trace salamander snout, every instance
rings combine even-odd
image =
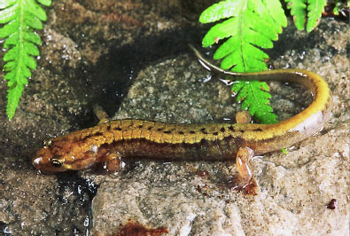
[[[44,147],[37,151],[36,155],[32,158],[32,163],[35,168],[41,171],[46,172],[59,172],[66,171],[66,168],[63,168],[63,162],[59,157],[52,154],[50,148],[46,147]]]

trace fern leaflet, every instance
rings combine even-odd
[[[37,2],[47,6],[51,5],[51,0],[23,0],[0,0],[0,24],[5,25],[0,30],[0,38],[6,38],[3,47],[7,50],[3,59],[5,63],[3,70],[7,73],[3,78],[8,81],[8,97],[6,112],[9,118],[12,119],[14,115],[24,88],[28,83],[27,77],[28,79],[31,75],[30,69],[36,69],[36,62],[33,56],[38,56],[39,52],[37,45],[41,45],[41,40],[39,35],[34,31],[43,28],[42,21],[46,21],[47,17],[45,12]]]
[[[266,104],[269,104],[269,100],[272,96],[267,92],[269,92],[269,88],[266,83],[258,81],[253,81],[249,82],[244,82],[234,83],[231,89],[233,93],[237,93],[237,101],[242,102],[242,109],[245,110],[247,109],[251,115],[255,116],[256,120],[265,121],[265,123],[273,123],[277,122],[277,115],[273,114],[273,110],[270,106],[266,106]],[[249,97],[249,99],[245,98]]]
[[[286,0],[287,4],[288,3],[287,7],[292,10],[291,11],[292,16],[293,14],[295,24],[298,30],[303,30],[305,25],[306,22],[306,28],[307,32],[311,32],[316,26],[320,19],[325,6],[327,2],[326,0]]]
[[[223,19],[224,21],[213,26],[207,33],[203,39],[203,46],[207,47],[216,43],[220,40],[228,38],[217,50],[214,54],[214,59],[223,59],[221,62],[221,68],[226,69],[230,69],[235,72],[250,72],[266,70],[267,68],[265,61],[269,56],[259,48],[273,48],[272,40],[278,40],[278,34],[282,33],[282,28],[288,24],[282,6],[278,0],[224,0],[206,9],[201,15],[199,21],[203,23],[215,22]],[[236,82],[233,87],[233,91],[238,92],[237,96],[238,100],[245,100],[242,104],[243,108],[247,108],[252,115],[263,123],[273,123],[277,122],[277,116],[272,113],[272,108],[268,105],[270,96],[268,93],[268,88],[265,82]]]

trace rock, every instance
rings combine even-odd
[[[2,233],[17,235],[83,235],[114,234],[127,229],[132,221],[136,226],[160,234],[165,231],[172,235],[347,235],[349,231],[349,119],[349,60],[345,50],[349,48],[347,24],[329,19],[322,19],[319,26],[310,34],[295,31],[293,26],[287,27],[270,55],[275,68],[303,68],[316,72],[327,80],[333,93],[333,116],[321,132],[288,149],[288,153],[276,152],[251,160],[259,187],[258,195],[247,196],[227,188],[223,181],[236,169],[226,162],[166,162],[146,160],[129,161],[122,172],[106,175],[92,170],[54,175],[38,174],[30,164],[30,158],[41,145],[43,140],[95,124],[90,109],[96,103],[102,104],[111,115],[117,109],[116,118],[130,117],[182,123],[230,122],[238,108],[230,94],[230,89],[202,68],[193,54],[187,49],[186,42],[200,42],[201,29],[195,28],[196,22],[183,20],[180,13],[165,17],[163,13],[186,6],[199,12],[200,4],[172,1],[158,9],[159,0],[153,0],[150,4],[126,0],[114,5],[107,1],[81,1],[61,0],[53,2],[53,7],[48,10],[48,22],[43,33],[43,43],[39,65],[25,90],[15,117],[11,122],[6,119],[4,112],[0,114],[2,129],[0,136],[1,163],[0,167],[0,228]],[[274,93],[271,103],[282,120],[302,110],[311,98],[297,87],[271,83],[270,88]],[[0,85],[0,105],[5,108],[6,92],[6,82]],[[332,199],[336,200],[335,209],[328,207]]]

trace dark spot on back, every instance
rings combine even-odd
[[[172,132],[170,130],[166,130],[162,132],[165,134],[170,134]]]
[[[225,128],[223,126],[220,130],[221,132],[225,132]]]
[[[99,130],[98,132],[94,133],[88,135],[81,139],[83,140],[80,141],[84,141],[92,137],[101,136],[103,136],[103,132],[102,134]]]
[[[154,127],[150,126],[148,128],[149,131],[153,129],[152,128]]]
[[[253,131],[264,131],[260,128],[256,128],[258,129],[254,129]]]
[[[111,127],[109,124],[107,127],[107,131],[110,131]]]
[[[161,131],[165,129],[163,128],[158,128],[157,131]]]
[[[115,127],[114,130],[122,131],[122,128],[120,127]]]
[[[233,126],[229,126],[228,128],[229,130],[234,132],[235,130]]]
[[[213,135],[217,136],[218,134],[218,132],[214,132]]]
[[[205,128],[201,128],[200,131],[204,134],[208,134],[208,133]]]
[[[197,133],[196,132],[192,130],[190,131],[188,132],[192,134],[193,134]]]
[[[139,125],[138,128],[141,129],[143,128],[143,125]]]
[[[183,135],[185,133],[182,131],[178,131],[178,134]]]

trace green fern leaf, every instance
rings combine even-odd
[[[4,9],[8,7],[9,6],[14,5],[12,4],[16,3],[17,0],[0,0],[0,9]]]
[[[324,8],[327,2],[326,0],[286,0],[287,4],[288,2],[287,8],[292,10],[291,11],[291,15],[293,15],[294,21],[296,26],[298,30],[303,30],[305,26],[305,22],[306,24],[306,28],[307,32],[311,32],[316,26],[320,19],[324,10]]]
[[[30,69],[36,69],[37,65],[33,56],[39,56],[39,51],[37,46],[41,44],[41,39],[34,30],[37,29],[42,29],[43,26],[42,21],[46,21],[47,17],[45,12],[39,4],[34,0],[0,0],[0,24],[5,25],[0,30],[0,38],[5,38],[4,47],[7,50],[3,59],[5,63],[3,69],[6,73],[4,78],[8,83],[8,99],[6,111],[9,119],[13,118],[25,85],[28,85],[28,79],[31,75]],[[51,4],[51,0],[38,0],[38,2],[46,6]]]
[[[261,50],[261,48],[273,48],[273,41],[278,39],[278,35],[287,24],[287,21],[282,6],[278,0],[225,0],[213,5],[205,10],[200,17],[200,22],[203,23],[215,22],[220,20],[224,20],[217,24],[210,29],[204,37],[202,43],[205,48],[212,45],[220,40],[228,38],[216,51],[213,56],[215,60],[222,59],[220,67],[226,70],[230,69],[235,72],[252,72],[266,70],[267,68],[265,61],[268,59],[268,55]],[[238,92],[238,100],[243,100],[242,107],[249,110],[252,115],[263,123],[273,123],[277,121],[277,116],[271,113],[273,109],[268,105],[270,96],[267,91],[268,91],[266,83],[262,82],[251,83],[247,82],[238,82],[233,86],[233,90]]]
[[[201,15],[199,21],[202,23],[209,23],[218,21],[222,19],[228,18],[233,16],[237,16],[237,12],[238,13],[235,9],[243,7],[244,1],[222,1],[207,8]],[[211,13],[215,12],[215,14]]]
[[[307,0],[286,0],[286,2],[288,2],[287,8],[291,10],[291,14],[293,17],[295,25],[298,30],[303,30],[306,20],[306,6]]]
[[[38,0],[39,3],[45,6],[50,6],[52,2],[51,0]]]
[[[311,32],[317,25],[322,15],[322,13],[324,10],[325,5],[327,4],[327,0],[309,0],[308,2],[309,4],[307,8],[308,12],[308,22],[306,28],[307,32]]]
[[[241,81],[233,84],[232,89],[233,93],[237,93],[237,101],[242,102],[242,110],[248,110],[250,114],[254,116],[258,120],[259,120],[263,123],[276,123],[278,117],[273,112],[272,107],[268,106],[271,96],[268,92],[269,88],[266,83],[258,81],[250,81],[252,82]]]
[[[9,85],[8,93],[8,97],[11,97],[11,99],[8,99],[7,108],[7,114],[10,119],[14,116],[14,112],[16,108],[17,107],[22,93],[24,89],[24,86],[21,84],[17,84],[17,83],[10,86]]]
[[[0,19],[0,24],[3,24],[9,21],[14,19],[15,17],[14,11],[16,6],[12,5],[11,7],[10,5],[6,7],[9,7],[5,9],[1,12]]]

